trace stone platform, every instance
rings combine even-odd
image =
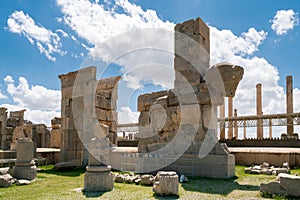
[[[231,153],[235,155],[235,163],[239,165],[255,165],[260,164],[264,162],[268,162],[270,165],[277,166],[282,166],[283,162],[288,162],[290,167],[300,166],[300,148],[283,148],[263,147],[231,147],[227,148],[231,151]]]
[[[219,155],[209,154],[205,157],[200,159],[197,154],[184,154],[179,158],[172,162],[173,158],[163,158],[158,155],[151,155],[141,158],[138,153],[138,148],[134,147],[114,147],[110,156],[110,163],[113,169],[117,169],[123,171],[133,171],[141,173],[149,172],[153,169],[162,170],[170,170],[175,171],[179,174],[183,174],[189,176],[194,176],[216,178],[227,178],[235,176],[234,172],[235,162],[234,155]],[[163,166],[162,169],[158,167]]]

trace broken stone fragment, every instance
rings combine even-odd
[[[149,186],[153,185],[153,178],[155,178],[151,175],[145,174],[147,175],[142,175],[141,178],[141,185],[144,185]]]
[[[299,191],[300,185],[300,177],[295,175],[291,175],[283,173],[281,173],[277,176],[276,180],[278,181],[274,181],[267,184],[262,183],[260,186],[260,191],[263,192],[270,194],[282,195],[290,197],[300,197],[300,189]]]
[[[15,180],[10,174],[6,174],[4,175],[0,175],[0,187],[10,187],[15,181]]]

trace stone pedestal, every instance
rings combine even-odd
[[[86,168],[87,172],[85,173],[84,182],[84,191],[89,192],[104,192],[109,191],[113,189],[114,185],[113,177],[111,173],[111,167],[109,166],[87,166]]]
[[[24,138],[26,139],[18,139],[17,144],[17,158],[16,165],[14,166],[12,174],[14,178],[21,179],[32,180],[36,178],[37,174],[37,169],[33,160],[34,154],[34,144],[30,139]]]
[[[167,172],[163,171],[165,172],[159,172],[156,177],[157,181],[154,183],[153,190],[154,192],[160,195],[177,195],[178,193],[178,188],[179,184],[178,179],[178,175],[174,172],[171,171]]]

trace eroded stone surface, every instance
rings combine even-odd
[[[290,197],[300,197],[300,189],[299,191],[300,185],[300,178],[299,176],[281,173],[277,176],[276,181],[265,184],[263,182],[260,186],[260,190],[261,192],[265,192],[269,194],[273,194],[282,195]]]
[[[156,194],[163,195],[177,195],[178,193],[178,189],[179,185],[178,176],[176,173],[177,172],[169,171],[161,171],[156,175],[155,180],[157,181],[155,181],[153,186],[153,190]]]
[[[17,146],[17,157],[16,164],[13,168],[12,173],[13,177],[17,179],[34,180],[37,176],[37,168],[36,168],[34,160],[33,161],[34,155],[34,144],[31,140],[27,138],[22,138],[24,139],[18,139]]]

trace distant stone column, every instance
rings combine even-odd
[[[235,118],[234,127],[234,138],[237,139],[238,139],[238,127],[237,122]],[[237,109],[234,109],[234,117],[236,118],[237,116]]]
[[[246,139],[247,138],[246,133],[246,121],[245,119],[243,123],[244,131],[244,139]]]
[[[272,119],[269,119],[269,137],[271,140],[272,136]]]
[[[225,122],[223,121],[225,117],[225,107],[224,102],[221,106],[220,104],[220,119],[222,119],[220,126],[220,140],[225,140]]]
[[[261,84],[257,84],[256,87],[256,104],[257,116],[260,117],[262,116],[262,92],[261,88],[262,86]],[[257,138],[259,139],[263,138],[263,124],[262,119],[258,119],[257,122]]]
[[[292,76],[287,76],[286,79],[286,110],[287,114],[292,113],[293,113],[293,83]],[[289,135],[293,135],[294,133],[293,119],[292,118],[288,118],[287,121],[287,134]]]
[[[25,138],[21,138],[23,139],[18,139],[17,144],[17,160],[12,172],[13,177],[17,178],[18,179],[32,180],[36,178],[37,174],[37,167],[36,169],[35,163],[33,159],[34,153],[34,144],[31,139]]]
[[[6,131],[7,115],[7,109],[2,107],[0,109],[0,133],[2,137],[1,138],[1,147],[0,149],[5,150],[6,150]]]
[[[233,97],[228,97],[228,115],[229,119],[231,117],[233,117]],[[232,139],[233,135],[233,125],[232,121],[229,121],[228,134],[228,139]]]

